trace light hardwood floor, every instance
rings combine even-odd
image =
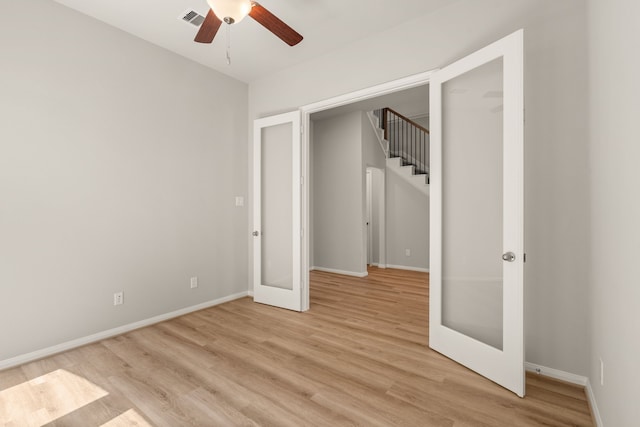
[[[0,426],[48,425],[53,426],[216,426],[239,425],[301,426],[305,425],[428,426],[593,426],[583,388],[533,375],[527,376],[527,397],[522,399],[427,348],[428,274],[371,268],[369,277],[360,279],[312,271],[310,312],[297,313],[257,304],[247,297],[5,371],[0,372]]]

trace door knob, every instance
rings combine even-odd
[[[257,237],[260,234],[259,231],[254,231],[252,234],[252,235]]]
[[[502,258],[504,261],[511,262],[515,261],[516,257],[516,255],[512,252],[507,252],[502,255]]]

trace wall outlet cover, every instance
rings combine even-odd
[[[124,296],[122,291],[120,292],[114,293],[114,300],[113,302],[114,306],[118,305],[122,305],[124,302]]]

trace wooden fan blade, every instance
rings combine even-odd
[[[302,36],[258,3],[254,3],[249,15],[250,16],[286,43],[291,46],[298,44],[303,38]]]
[[[201,43],[212,43],[213,40],[218,30],[222,23],[222,21],[214,14],[213,10],[210,9],[197,34],[194,41]]]

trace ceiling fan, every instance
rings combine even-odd
[[[211,43],[223,21],[229,25],[239,22],[248,15],[274,34],[290,46],[298,44],[303,38],[302,36],[257,2],[250,0],[206,0],[211,9],[210,9],[195,38],[194,41],[201,43]]]

